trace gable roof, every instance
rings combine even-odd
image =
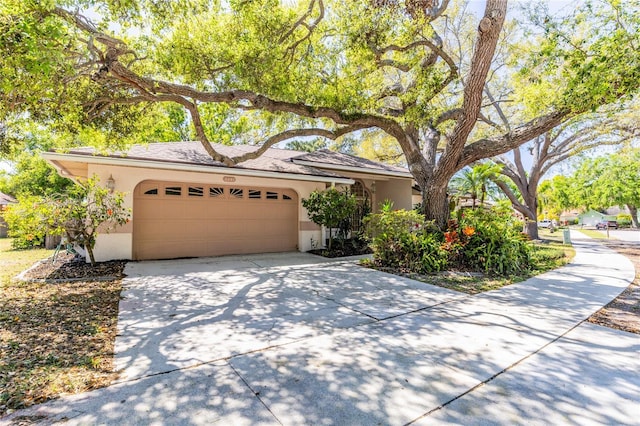
[[[269,148],[261,157],[243,162],[233,167],[229,167],[211,158],[199,141],[190,141],[186,142],[154,143],[143,145],[135,145],[126,150],[107,154],[99,153],[96,149],[89,147],[71,149],[65,153],[44,153],[44,157],[50,160],[64,158],[82,162],[83,157],[92,158],[136,160],[137,165],[149,163],[149,167],[160,163],[178,165],[219,168],[226,168],[225,172],[233,170],[259,171],[273,173],[280,173],[305,176],[314,176],[326,179],[344,179],[340,171],[357,171],[362,173],[381,174],[410,178],[408,170],[349,155],[326,150],[310,153],[278,148]],[[212,144],[215,150],[223,155],[233,157],[257,150],[260,147],[249,145],[232,145]]]

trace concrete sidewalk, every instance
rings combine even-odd
[[[502,289],[475,296],[467,296],[362,268],[347,262],[323,262],[310,266],[301,256],[297,265],[270,264],[246,267],[229,276],[229,269],[219,268],[215,279],[205,264],[203,274],[190,281],[193,293],[187,288],[185,297],[198,306],[186,314],[181,304],[178,312],[190,316],[182,328],[167,333],[167,319],[155,313],[164,307],[152,297],[166,279],[156,278],[136,296],[132,289],[129,310],[125,311],[122,350],[117,357],[129,380],[97,391],[68,397],[16,413],[0,421],[3,425],[20,416],[38,416],[41,423],[96,424],[322,424],[638,424],[640,412],[640,336],[582,323],[588,316],[620,293],[634,277],[633,265],[625,258],[572,231],[577,257],[566,267]],[[225,287],[202,295],[197,284],[217,279],[235,282],[232,293],[225,296]],[[174,345],[190,344],[207,332],[211,335],[202,348],[194,347],[184,351]],[[207,297],[220,312],[207,314]],[[242,310],[247,305],[259,309],[259,314]],[[170,298],[165,304],[184,302]],[[155,352],[164,355],[158,363]],[[148,311],[141,305],[148,300]]]

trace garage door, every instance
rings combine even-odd
[[[133,227],[133,259],[160,259],[254,253],[291,251],[297,248],[298,199],[294,190],[243,186],[229,186],[155,181],[146,181],[139,184],[134,192]]]

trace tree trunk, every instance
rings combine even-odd
[[[446,185],[428,185],[427,182],[418,182],[422,189],[422,200],[423,212],[427,220],[434,220],[435,224],[442,230],[446,230],[449,217],[449,209]]]
[[[632,227],[638,229],[636,228],[640,228],[640,227],[638,219],[638,207],[634,205],[628,204],[627,203],[627,207],[629,210],[631,215]]]
[[[525,223],[524,227],[526,233],[530,239],[535,240],[539,239],[537,221],[533,221],[526,217],[525,218]]]
[[[90,262],[92,266],[96,266],[96,262],[94,256],[93,250],[90,245],[86,245],[85,248],[89,256]]]

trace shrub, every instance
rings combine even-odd
[[[522,222],[513,216],[510,211],[495,208],[490,210],[479,209],[471,211],[466,211],[455,226],[459,233],[466,234],[467,239],[455,258],[458,267],[482,272],[493,275],[509,275],[528,270],[531,264],[531,247],[522,231]]]
[[[8,236],[13,238],[12,245],[14,249],[25,249],[42,246],[45,240],[46,228],[44,225],[42,217],[42,210],[48,208],[48,204],[40,197],[27,195],[18,197],[18,203],[14,204],[8,206],[4,213],[4,217],[7,223],[8,229]]]
[[[448,267],[481,272],[491,275],[511,275],[528,270],[531,265],[531,247],[522,231],[522,223],[507,209],[496,208],[489,210],[481,209],[467,210],[456,220],[449,221],[448,228],[445,232],[439,230],[421,214],[415,211],[392,211],[388,208],[384,208],[380,213],[371,215],[367,219],[367,235],[370,240],[374,253],[374,263],[378,266],[395,268],[420,273],[427,273],[440,271]]]
[[[386,204],[380,213],[368,216],[365,220],[367,237],[371,242],[375,264],[379,266],[397,268],[414,272],[425,273],[439,271],[445,268],[447,263],[447,253],[442,248],[442,236],[430,222],[425,221],[424,216],[414,210],[409,211],[401,210],[391,211],[391,204]]]
[[[356,210],[357,201],[355,195],[350,194],[348,191],[341,192],[334,188],[330,188],[324,191],[313,191],[310,195],[308,199],[303,199],[302,204],[307,210],[311,221],[321,226],[326,226],[329,230],[329,239],[328,250],[331,251],[333,241],[334,237],[331,230],[334,228],[340,228],[344,235],[350,227],[350,220]]]
[[[68,194],[61,196],[52,196],[47,201],[47,210],[42,211],[42,215],[45,225],[52,235],[63,235],[69,243],[83,246],[87,251],[91,264],[96,264],[93,252],[99,230],[103,232],[108,232],[118,226],[123,225],[129,221],[130,211],[124,207],[124,194],[119,192],[112,193],[106,188],[99,185],[98,178],[89,178],[82,186],[75,186]]]
[[[619,226],[622,227],[630,227],[632,222],[632,218],[630,214],[626,214],[622,213],[618,214],[616,218]]]

